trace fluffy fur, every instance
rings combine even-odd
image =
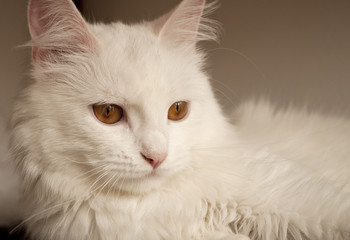
[[[70,0],[32,0],[29,4],[29,21],[33,50],[33,82],[23,93],[15,108],[12,123],[13,133],[11,146],[23,180],[28,209],[27,217],[24,221],[28,234],[35,239],[99,239],[103,240],[128,239],[255,239],[268,240],[335,239],[344,240],[350,238],[350,193],[349,189],[350,163],[350,122],[345,119],[317,115],[291,109],[276,113],[267,103],[247,103],[237,110],[234,124],[230,124],[224,116],[213,94],[208,78],[202,70],[204,56],[196,47],[197,40],[213,39],[211,28],[202,17],[205,7],[205,0],[184,0],[173,10],[159,19],[130,26],[121,23],[88,25],[81,17]],[[110,126],[99,122],[90,108],[94,103],[111,103],[121,105],[126,114],[120,122]],[[184,100],[190,103],[189,114],[181,121],[167,120],[167,109],[175,102]],[[146,151],[167,154],[166,159],[156,170],[139,154]]]
[[[0,226],[10,226],[18,221],[21,217],[21,191],[19,177],[15,173],[15,165],[9,156],[8,145],[10,134],[8,130],[8,122],[4,118],[2,112],[0,111],[0,170]]]

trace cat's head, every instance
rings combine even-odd
[[[117,189],[135,192],[148,191],[171,177],[184,171],[195,171],[195,150],[208,145],[212,142],[219,141],[217,132],[224,123],[224,119],[214,97],[207,77],[203,72],[203,56],[195,45],[199,40],[215,38],[215,33],[203,18],[203,13],[207,6],[204,0],[184,0],[175,8],[167,14],[153,21],[132,25],[117,23],[107,25],[86,23],[70,0],[31,0],[29,4],[28,18],[30,31],[32,38],[32,55],[34,83],[27,88],[15,114],[15,127],[18,146],[27,150],[31,155],[27,168],[34,168],[36,174],[46,171],[53,173],[73,174],[99,186],[109,189],[112,184]]]

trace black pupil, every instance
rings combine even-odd
[[[180,108],[180,103],[176,103],[176,112],[179,112]]]
[[[111,110],[111,106],[107,106],[106,111],[106,116],[109,116]]]

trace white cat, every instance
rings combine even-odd
[[[323,117],[319,115],[290,109],[278,113],[266,103],[254,102],[243,104],[237,111],[233,125],[225,118],[213,94],[208,78],[203,71],[204,54],[195,47],[199,40],[215,39],[215,32],[210,22],[201,15],[213,5],[205,5],[205,0],[184,0],[171,12],[152,22],[145,22],[131,26],[120,23],[91,25],[85,22],[70,0],[30,0],[28,16],[32,41],[33,83],[25,89],[15,108],[12,123],[13,133],[11,146],[22,177],[27,199],[27,218],[24,222],[28,234],[34,239],[95,239],[107,240],[150,239],[260,239],[264,240],[285,239],[350,239],[350,121],[336,117]]]

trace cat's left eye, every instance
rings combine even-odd
[[[122,119],[123,115],[123,110],[120,106],[113,104],[94,104],[93,106],[93,110],[95,115],[98,120],[104,123],[109,124],[113,124],[118,122]]]
[[[182,119],[187,115],[188,111],[188,103],[185,101],[178,101],[180,102],[176,102],[169,108],[168,113],[168,119],[175,121],[181,120]]]

